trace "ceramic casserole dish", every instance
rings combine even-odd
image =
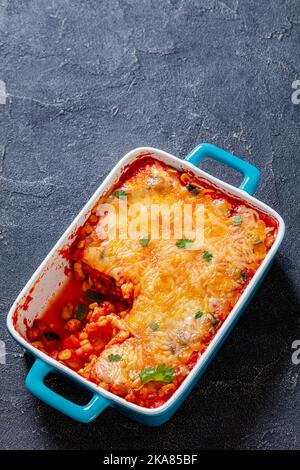
[[[34,363],[26,377],[26,386],[34,395],[49,405],[77,421],[86,423],[92,421],[107,407],[113,407],[142,423],[149,425],[159,425],[165,422],[172,416],[191,390],[226,338],[250,300],[269,269],[284,236],[285,228],[283,220],[279,214],[262,202],[253,197],[259,181],[260,173],[256,167],[210,144],[200,144],[183,160],[163,151],[149,147],[139,148],[131,151],[120,160],[50,252],[23,289],[10,309],[7,319],[7,327],[14,339],[34,357]],[[34,347],[26,338],[26,329],[38,318],[59,289],[67,282],[69,274],[69,260],[61,254],[68,248],[74,238],[74,234],[88,219],[94,206],[101,196],[105,195],[120,179],[125,169],[127,169],[144,155],[151,156],[155,159],[177,170],[187,172],[211,184],[222,192],[247,204],[275,220],[277,224],[276,238],[254,275],[243,291],[238,300],[190,372],[170,398],[159,407],[147,408],[126,400],[121,396],[116,395],[81,376],[62,363]],[[65,376],[77,386],[88,389],[93,395],[89,403],[83,406],[74,403],[51,390],[43,381],[50,372]],[[241,186],[237,188],[214,177],[197,167],[204,158],[211,158],[231,167],[241,173],[244,177]]]

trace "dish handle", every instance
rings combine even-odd
[[[44,380],[49,373],[57,371],[57,369],[39,359],[36,359],[27,376],[25,383],[30,392],[38,398],[55,409],[76,420],[83,423],[87,423],[95,419],[109,404],[109,402],[99,394],[95,393],[89,402],[83,406],[76,404],[56,393],[45,385]]]
[[[251,164],[227,152],[222,149],[211,144],[203,143],[193,149],[190,153],[185,159],[185,160],[198,166],[201,161],[205,158],[210,158],[216,160],[233,168],[238,171],[244,175],[244,179],[240,187],[242,189],[251,195],[254,194],[259,182],[260,176],[260,170]]]

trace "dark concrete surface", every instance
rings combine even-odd
[[[6,344],[6,365],[0,365],[0,448],[9,449],[216,449],[300,449],[300,367],[291,363],[292,342],[300,337],[299,308],[299,187],[300,105],[291,104],[292,82],[300,76],[300,4],[298,0],[207,0],[199,1],[167,0],[163,2],[140,0],[81,1],[37,0],[28,1],[0,0],[0,79],[6,83],[6,104],[0,104],[0,280],[1,338]],[[205,141],[216,144],[243,157],[261,169],[263,177],[256,196],[281,213],[287,224],[287,235],[273,268],[239,323],[197,386],[172,420],[160,428],[145,428],[109,408],[91,425],[77,424],[35,399],[25,388],[24,380],[31,362],[6,332],[5,319],[9,308],[18,293],[53,245],[116,162],[130,149],[143,145],[154,146],[183,157],[197,144]],[[237,184],[240,178],[231,171],[209,163],[204,167],[226,180]],[[74,387],[69,387],[72,398],[79,396]]]

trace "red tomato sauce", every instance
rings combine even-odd
[[[33,323],[32,327],[27,328],[27,339],[36,347],[92,382],[97,383],[90,372],[90,367],[115,335],[114,329],[109,322],[105,323],[105,317],[112,314],[121,318],[129,312],[133,299],[124,300],[112,277],[98,272],[81,262],[80,244],[84,241],[98,219],[93,209],[90,216],[84,225],[78,228],[74,235],[70,237],[71,243],[69,247],[61,251],[61,255],[70,261],[70,267],[65,268],[65,274],[69,276],[69,280],[49,304],[42,316]],[[219,322],[212,333],[207,336],[199,351],[193,352],[186,363],[184,369],[175,369],[174,379],[172,383],[150,382],[138,390],[127,391],[125,397],[128,401],[145,407],[154,408],[164,404],[184,380],[189,372],[195,365],[233,308],[229,304],[227,312],[211,312],[217,314]],[[224,193],[202,178],[195,177],[191,172],[184,181],[182,172],[178,172],[181,183],[185,185],[196,183],[208,191],[213,199],[225,199],[232,204],[232,214],[240,204],[251,206],[238,198]],[[125,169],[113,190],[121,186],[128,178],[138,174],[145,165],[152,164],[156,161],[150,153],[141,155],[139,159]],[[237,295],[241,295],[255,273],[253,270],[245,269],[241,274],[240,286],[237,290]],[[267,226],[277,228],[277,221],[265,213],[259,212],[261,218]],[[106,389],[121,396],[121,393],[113,386],[107,386]],[[29,298],[22,308],[28,308]],[[162,166],[168,167],[163,162]]]

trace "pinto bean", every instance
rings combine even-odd
[[[88,342],[79,348],[75,350],[76,355],[81,359],[83,359],[87,358],[91,355],[93,351],[93,347],[90,342]]]
[[[34,341],[38,340],[40,336],[40,332],[39,328],[36,327],[32,327],[27,329],[27,337],[30,341]]]
[[[79,320],[75,319],[70,319],[65,325],[65,329],[69,331],[70,332],[74,332],[78,330],[81,326],[81,322]]]
[[[63,308],[61,314],[61,318],[65,321],[67,321],[71,319],[73,315],[73,307],[72,303],[68,302]]]

